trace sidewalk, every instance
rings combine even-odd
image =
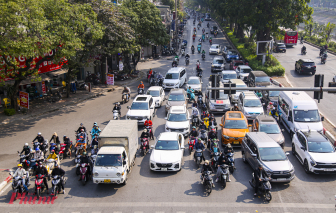
[[[64,107],[69,106],[75,105],[86,100],[98,97],[107,92],[111,92],[120,87],[126,84],[130,84],[140,79],[145,75],[145,71],[140,71],[138,77],[129,79],[122,81],[115,81],[115,85],[103,85],[93,86],[90,92],[83,90],[77,90],[76,94],[70,94],[70,98],[63,98],[57,102],[48,102],[44,100],[37,100],[31,101],[28,112],[24,114],[18,111],[15,115],[9,116],[4,114],[4,108],[0,108],[0,126],[9,124],[13,122],[28,119],[32,117],[35,117],[56,111]]]

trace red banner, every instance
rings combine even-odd
[[[19,92],[20,102],[20,106],[24,108],[29,109],[29,94],[26,92],[19,91],[21,92]]]
[[[42,81],[42,93],[45,94],[46,92],[46,88],[45,83],[46,82]]]

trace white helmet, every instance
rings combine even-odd
[[[38,135],[41,135],[41,132],[38,132]]]
[[[25,143],[24,146],[27,147],[30,145],[27,143]]]

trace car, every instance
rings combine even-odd
[[[250,166],[255,170],[261,165],[264,170],[270,178],[270,182],[284,182],[288,183],[295,178],[294,172],[294,168],[290,161],[287,159],[288,152],[285,153],[278,143],[273,140],[270,136],[263,132],[250,132],[246,134],[243,140],[241,148],[242,154],[242,159],[244,163],[249,163]]]
[[[303,130],[298,130],[295,134],[292,141],[292,154],[295,155],[300,162],[303,166],[306,173],[325,174],[336,174],[336,154],[335,149],[333,145],[327,138],[324,134],[315,130],[305,129]]]
[[[243,89],[246,88],[247,88],[247,85],[240,79],[232,79],[231,78],[230,83],[232,83],[236,84],[236,87],[238,87],[242,88],[242,90],[236,90],[236,94],[231,94],[230,99],[231,97],[231,103],[238,103],[239,97],[241,92],[248,91]]]
[[[258,115],[253,121],[253,123],[252,128],[253,132],[264,132],[267,134],[275,141],[284,149],[285,143],[285,139],[279,126],[277,122],[272,116],[268,115]]]
[[[222,71],[225,69],[225,61],[223,56],[215,56],[211,65],[211,72],[217,71],[215,72]]]
[[[164,102],[165,98],[165,92],[163,88],[159,86],[153,86],[148,89],[146,94],[149,95],[151,95],[153,98],[154,104],[155,102],[155,107],[161,107],[163,102]]]
[[[238,60],[239,58],[239,53],[237,51],[233,50],[231,51],[229,51],[226,56],[226,62],[231,62],[233,60]]]
[[[316,66],[314,62],[310,59],[299,59],[299,60],[295,62],[295,70],[298,74],[307,73],[312,73],[310,74],[315,75],[316,71]]]
[[[248,122],[246,118],[242,112],[238,111],[228,111],[222,116],[220,126],[222,127],[221,130],[221,142],[223,146],[224,146],[230,143],[233,146],[240,146],[244,137],[245,137],[246,133],[249,132],[249,127],[252,125],[248,125]]]
[[[186,89],[186,91],[189,87],[189,86],[195,91],[195,95],[201,93],[202,91],[202,83],[203,83],[201,78],[197,76],[190,76],[185,87]]]
[[[150,95],[137,95],[132,103],[132,105],[126,107],[130,110],[126,113],[126,119],[131,120],[137,120],[139,125],[140,124],[144,124],[144,123],[148,117],[151,121],[155,115],[155,104],[152,96]]]
[[[167,114],[171,106],[187,106],[187,100],[188,102],[187,95],[187,94],[185,90],[181,88],[182,89],[172,89],[169,94],[165,110]]]
[[[248,76],[247,79],[247,85],[250,87],[263,87],[270,86],[271,84],[270,78],[265,72],[261,71],[251,71]]]
[[[234,49],[230,46],[224,46],[223,48],[223,52],[222,53],[225,58],[226,58],[226,57],[229,51],[230,52]]]
[[[188,135],[190,131],[190,124],[189,119],[190,121],[190,116],[188,111],[185,106],[172,106],[169,111],[167,117],[164,118],[166,119],[165,130],[167,132],[178,132],[182,133],[185,137],[188,136]]]
[[[214,34],[214,31],[218,30],[217,26],[211,26],[210,29],[210,33],[213,34]]]
[[[283,43],[275,43],[273,47],[273,51],[276,52],[281,52],[286,53],[286,45]]]
[[[169,69],[164,78],[162,86],[165,89],[170,89],[179,88],[183,86],[187,79],[187,75],[186,71],[184,67],[176,67]]]
[[[151,152],[149,166],[151,171],[180,171],[182,166],[183,157],[184,149],[184,138],[181,133],[173,132],[162,132],[157,138],[155,145],[151,145]]]
[[[278,99],[280,91],[262,91],[262,99],[263,101],[267,106],[271,101],[273,105],[276,109],[278,105]],[[268,87],[279,87],[277,86],[276,86],[272,84],[273,85],[265,86]]]
[[[210,13],[206,13],[205,17],[205,21],[211,21],[211,18]]]
[[[209,49],[209,55],[214,54],[218,55],[219,54],[221,53],[221,46],[218,44],[212,44]]]
[[[252,120],[256,118],[259,115],[263,115],[264,113],[263,105],[260,100],[254,92],[248,91],[246,92],[241,92],[239,96],[238,103],[238,109],[242,112],[243,112],[246,117],[248,120]]]
[[[236,70],[239,65],[245,65],[245,63],[241,60],[232,60],[230,63],[230,69],[232,70]]]
[[[229,80],[236,79],[237,79],[237,72],[233,70],[224,70],[226,71],[222,71],[221,79],[223,80],[220,80],[224,83],[228,83],[231,81]]]
[[[237,76],[238,74],[238,79],[240,79],[246,82],[247,80],[247,78],[250,72],[253,71],[249,66],[245,65],[240,65],[236,68]]]
[[[224,113],[229,110],[230,110],[231,106],[230,101],[228,94],[224,94],[224,92],[215,93],[214,90],[209,90],[207,89],[205,93],[205,103],[207,106],[209,110],[209,112],[214,113]],[[220,88],[223,88],[224,86],[222,82],[220,82],[219,85]],[[210,80],[207,87],[212,87],[212,83]]]

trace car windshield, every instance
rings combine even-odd
[[[268,134],[280,134],[281,131],[280,130],[279,126],[276,124],[260,124],[260,132],[264,132]]]
[[[108,167],[114,166],[118,167],[122,166],[122,161],[121,154],[98,154],[96,159],[95,166],[99,166]]]
[[[171,94],[168,99],[168,101],[185,101],[185,98],[183,94]]]
[[[281,147],[266,147],[262,148],[259,148],[260,158],[263,161],[282,161],[287,160],[287,157]]]
[[[219,45],[213,45],[209,48],[214,49],[218,49],[219,47]]]
[[[219,98],[217,98],[215,99],[210,96],[211,98],[209,99],[214,100],[227,100],[229,98],[228,94],[224,94],[223,92],[219,92]]]
[[[270,82],[270,78],[267,76],[268,77],[264,76],[266,77],[256,77],[256,80],[254,81],[259,82]]]
[[[278,47],[286,47],[285,44],[278,44]]]
[[[244,88],[242,87],[247,88],[247,85],[236,85],[236,87],[241,87]],[[248,90],[238,90],[235,92],[241,92],[246,91]]]
[[[200,83],[199,79],[189,79],[188,84],[200,84]]]
[[[148,103],[146,102],[133,102],[131,106],[131,110],[148,110]]]
[[[233,51],[232,51],[228,53],[230,54],[228,55],[235,55],[233,56],[238,55],[238,53]]]
[[[294,121],[297,122],[320,122],[320,116],[318,110],[294,110]]]
[[[244,102],[244,107],[260,107],[262,106],[260,100],[256,99],[245,99]]]
[[[278,97],[280,92],[281,91],[269,91],[269,96],[272,97]]]
[[[251,71],[251,69],[249,68],[242,68],[241,71],[243,73],[250,73]]]
[[[179,74],[177,73],[167,73],[165,79],[178,79],[179,78]]]
[[[187,121],[187,115],[186,113],[178,114],[172,114],[174,113],[168,115],[168,119],[166,120],[173,122],[180,122]]]
[[[148,92],[147,90],[147,95],[151,95],[153,97],[159,97],[160,95],[160,91],[156,90],[149,90]]]
[[[247,125],[245,120],[226,120],[225,123],[224,128],[229,129],[247,129]]]
[[[156,144],[155,149],[158,150],[179,150],[179,145],[178,141],[165,141],[159,140]]]
[[[222,59],[215,59],[214,62],[214,64],[223,64],[224,62],[224,60]]]
[[[238,76],[234,73],[230,74],[223,74],[222,78],[223,76],[223,79],[236,79],[237,77]]]
[[[242,62],[236,62],[235,61],[234,66],[244,65],[244,63]]]
[[[326,142],[308,142],[308,151],[311,152],[324,153],[328,153],[335,152],[335,151],[332,145],[329,141],[324,141]]]

